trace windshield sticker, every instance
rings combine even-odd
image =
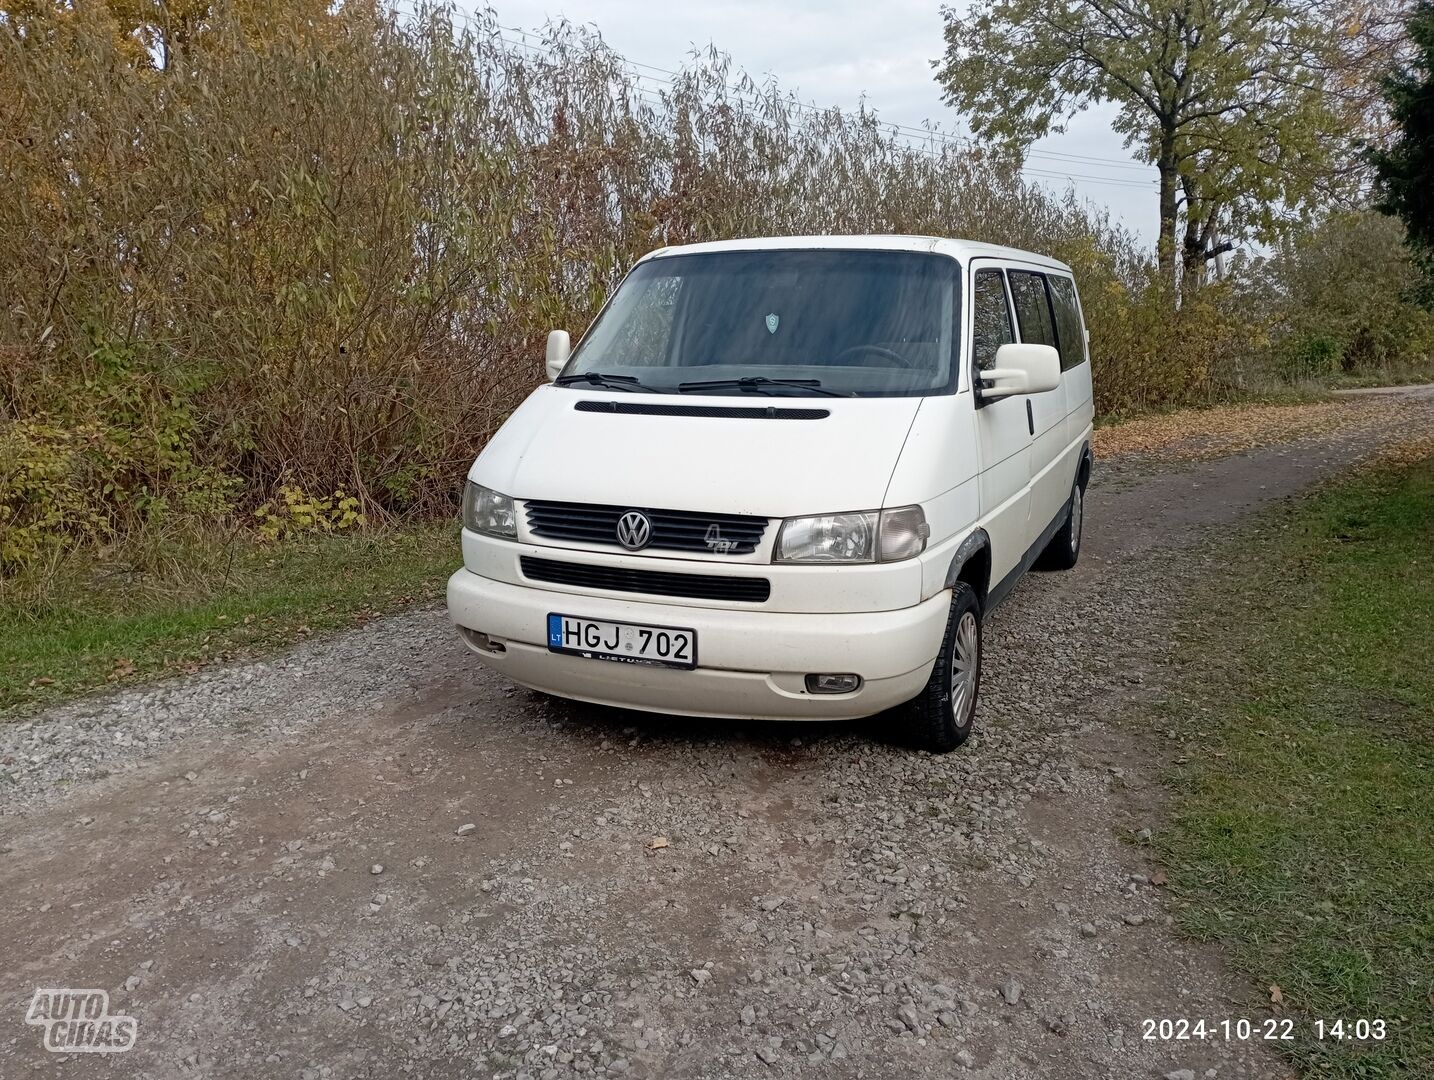
[[[778,314],[772,313],[765,316],[765,324],[769,334],[773,334],[777,331],[780,320]]]

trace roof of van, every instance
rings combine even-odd
[[[960,239],[917,235],[873,234],[869,235],[820,235],[748,238],[665,247],[652,252],[644,258],[665,257],[682,254],[701,254],[728,251],[747,251],[769,249],[829,249],[907,251],[928,252],[949,255],[959,259],[986,257],[1023,262],[1069,271],[1068,265],[1050,257],[1014,248]]]

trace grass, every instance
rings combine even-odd
[[[1363,369],[1353,372],[1336,374],[1325,382],[1332,389],[1342,389],[1421,384],[1434,382],[1434,365],[1427,361],[1419,363],[1411,362],[1394,362],[1372,369]]]
[[[260,654],[324,633],[361,624],[376,615],[440,597],[443,580],[461,562],[456,522],[410,528],[335,535],[263,546],[245,534],[156,538],[150,547],[124,549],[97,560],[93,551],[72,554],[67,561],[40,574],[3,583],[0,598],[0,717],[12,717],[94,690],[198,669],[207,663]]]
[[[1305,1076],[1390,1080],[1434,1077],[1434,457],[1374,469],[1322,492],[1293,510],[1283,529],[1239,552],[1239,566],[1194,626],[1192,667],[1201,673],[1183,710],[1207,750],[1179,768],[1177,810],[1162,842],[1172,885],[1185,900],[1183,927],[1196,936],[1221,943],[1235,962],[1264,987],[1278,987],[1285,1009],[1303,1018],[1298,1042],[1284,1046]],[[1362,1045],[1314,1040],[1313,1020],[1386,1019],[1390,1037]]]

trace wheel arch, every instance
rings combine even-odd
[[[978,528],[966,537],[959,546],[953,557],[947,572],[944,587],[950,589],[959,581],[967,583],[974,590],[981,605],[984,610],[990,586],[991,560],[990,538],[984,529]]]

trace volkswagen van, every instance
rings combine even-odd
[[[945,752],[966,740],[980,691],[983,622],[1029,568],[1071,569],[1080,554],[1084,493],[1091,472],[1092,381],[1079,295],[1069,266],[1038,254],[965,241],[917,236],[828,236],[738,240],[660,249],[635,264],[575,349],[561,329],[547,338],[547,382],[533,391],[483,449],[467,475],[461,536],[463,565],[447,583],[448,612],[474,656],[520,685],[579,701],[689,716],[781,720],[837,720],[897,711],[917,746]]]

